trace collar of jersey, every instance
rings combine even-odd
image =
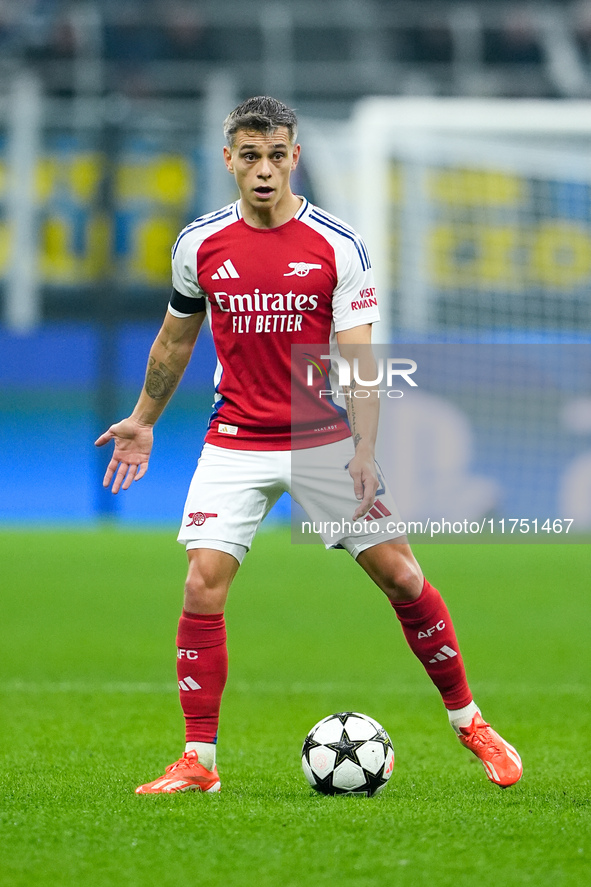
[[[308,200],[302,195],[295,195],[303,201],[301,206],[295,214],[286,222],[274,228],[257,228],[254,226],[248,226],[256,231],[260,231],[264,232],[275,231],[295,220],[300,220],[310,207],[311,206]],[[240,200],[237,200],[234,205],[235,212],[238,219],[243,219],[240,208]]]

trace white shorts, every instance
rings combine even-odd
[[[374,545],[401,536],[392,526],[400,520],[394,501],[382,478],[375,503],[366,519],[377,532],[369,532],[369,525],[360,520],[356,529],[362,528],[362,532],[352,532],[351,518],[359,503],[355,496],[348,465],[354,454],[352,438],[305,450],[289,451],[234,450],[205,443],[188,491],[178,541],[188,549],[211,548],[230,553],[241,563],[249,548],[261,522],[282,494],[287,491],[314,523],[327,548],[340,547],[347,549],[355,559],[360,552]]]

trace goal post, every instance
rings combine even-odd
[[[507,336],[527,340],[581,340],[591,332],[591,102],[570,101],[407,98],[367,98],[357,104],[351,123],[350,136],[356,183],[356,224],[369,245],[378,291],[386,295],[381,341],[395,334],[420,339],[435,334],[452,340],[459,334]]]

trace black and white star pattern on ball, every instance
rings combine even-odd
[[[384,728],[380,728],[376,733],[373,738],[383,743],[385,747],[393,749],[393,745],[391,740],[388,734]]]
[[[391,777],[394,765],[394,750],[389,736],[377,721],[365,715],[351,711],[336,713],[318,722],[305,738],[302,750],[302,767],[306,778],[312,788],[325,795],[353,794],[371,796],[380,792]]]
[[[364,787],[368,796],[370,797],[383,787],[385,781],[384,778],[384,766],[375,774],[365,771],[366,783]]]
[[[333,743],[327,743],[326,747],[335,751],[336,755],[334,766],[335,768],[345,760],[349,760],[356,764],[361,764],[356,753],[357,749],[364,745],[366,740],[353,741],[349,737],[345,729],[343,729],[340,740]]]
[[[320,743],[316,742],[309,733],[305,740],[303,745],[301,754],[306,757],[307,760],[309,760],[310,751],[316,748],[320,747]]]

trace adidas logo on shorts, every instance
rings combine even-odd
[[[366,521],[374,520],[378,520],[384,517],[391,516],[391,512],[383,504],[380,500],[376,500],[374,504],[364,519]]]

